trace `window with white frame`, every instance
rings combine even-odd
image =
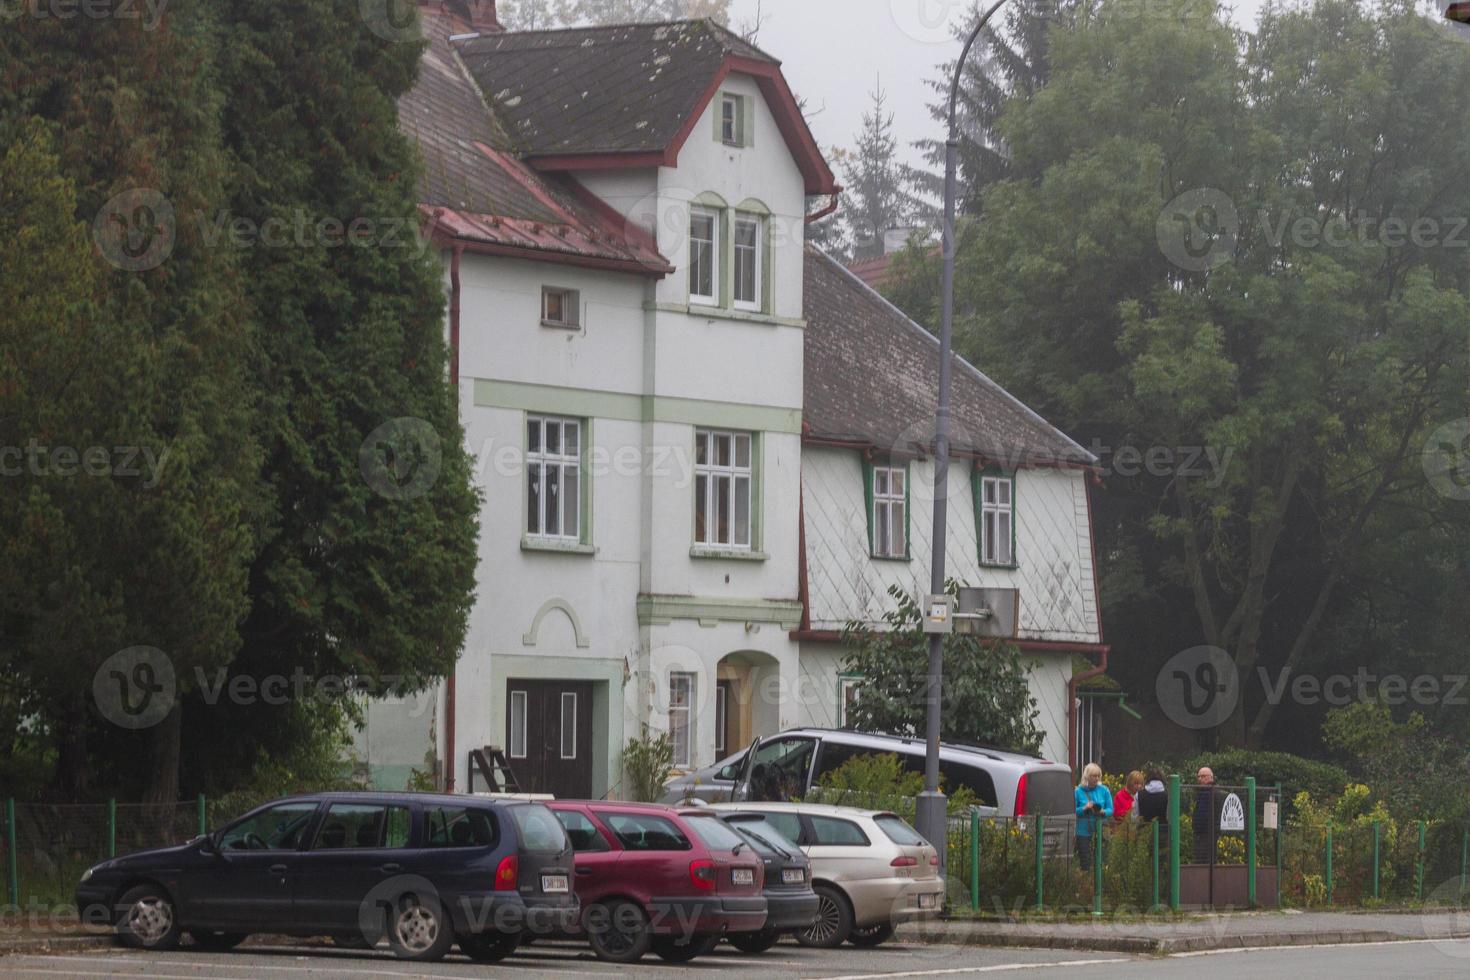
[[[579,541],[581,532],[581,466],[582,424],[580,420],[533,415],[527,418],[527,534],[532,537],[572,541]]]
[[[579,291],[547,286],[542,289],[542,312],[541,321],[543,325],[568,328],[580,327],[580,296]]]
[[[719,270],[719,236],[720,220],[718,212],[695,207],[691,210],[689,238],[689,291],[691,303],[710,305],[718,304]]]
[[[695,677],[693,673],[671,672],[669,680],[668,726],[673,750],[673,765],[679,768],[689,768],[692,764],[692,747],[694,738],[692,709],[695,690]]]
[[[700,429],[696,431],[695,474],[695,540],[698,545],[748,550],[752,546],[753,436],[747,433]]]
[[[511,691],[510,696],[510,720],[509,755],[511,759],[527,759],[528,691]]]
[[[852,724],[852,707],[859,701],[862,679],[855,677],[844,677],[839,680],[838,728],[845,728]]]
[[[902,558],[907,556],[907,521],[906,516],[907,494],[907,472],[905,468],[879,466],[872,469],[872,503],[873,554],[878,557]]]
[[[578,695],[574,692],[562,692],[560,696],[560,757],[564,760],[575,760],[577,756],[576,742],[577,736],[577,709]]]
[[[726,755],[728,742],[729,704],[731,684],[729,680],[721,680],[717,682],[715,694],[715,751],[716,759],[723,759]]]
[[[733,226],[734,237],[733,248],[733,298],[735,308],[756,311],[762,308],[763,244],[763,223],[760,216],[737,214]]]
[[[1006,566],[1014,564],[1014,510],[1013,506],[1014,478],[1003,476],[981,476],[980,539],[981,560],[983,564]]]
[[[720,131],[722,141],[728,146],[742,146],[744,142],[744,101],[739,95],[724,94],[721,100]]]

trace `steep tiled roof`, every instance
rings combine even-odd
[[[931,444],[937,395],[938,341],[823,251],[807,246],[805,264],[804,421],[808,437],[909,454]],[[1006,465],[1095,464],[1095,457],[958,356],[952,374],[952,445],[955,451],[975,454]]]
[[[531,155],[647,152],[662,151],[672,142],[729,55],[777,65],[777,61],[710,20],[521,32],[483,36],[460,45],[462,59],[491,100],[520,151]]]
[[[663,274],[670,269],[647,235],[586,195],[567,179],[535,172],[508,151],[510,142],[460,60],[448,36],[458,25],[445,14],[425,9],[420,11],[430,45],[421,62],[419,77],[413,89],[399,100],[399,128],[418,142],[424,165],[418,197],[437,234],[499,249],[525,250],[527,256],[571,260],[604,267]]]

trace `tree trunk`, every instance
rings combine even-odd
[[[87,714],[84,704],[74,699],[62,712],[58,735],[58,753],[55,786],[61,799],[71,802],[78,802],[84,800],[90,787],[90,760],[87,749]]]
[[[179,797],[179,767],[182,729],[181,706],[177,699],[166,717],[149,731],[149,774],[143,802],[160,808],[176,804]]]

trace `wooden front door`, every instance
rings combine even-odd
[[[549,793],[560,799],[587,799],[592,793],[592,682],[512,679],[507,682],[507,758],[523,792]]]

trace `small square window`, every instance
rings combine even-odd
[[[541,321],[543,325],[564,328],[577,328],[581,326],[579,292],[575,290],[547,286],[542,289],[542,308]]]

